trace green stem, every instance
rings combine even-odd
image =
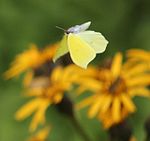
[[[58,111],[67,116],[70,120],[78,133],[82,138],[84,141],[91,141],[85,132],[82,128],[80,124],[76,118],[74,110],[74,107],[72,102],[68,96],[66,95],[65,94],[61,102],[58,104],[57,104],[56,108],[57,106]]]
[[[91,141],[91,140],[85,132],[78,121],[75,117],[71,117],[70,119],[75,128],[78,133],[82,138],[84,141]]]

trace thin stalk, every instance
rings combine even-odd
[[[80,124],[76,118],[74,111],[74,108],[73,103],[67,95],[64,95],[63,99],[62,100],[58,105],[57,103],[57,108],[59,112],[67,116],[67,118],[69,118],[75,128],[78,133],[82,138],[84,141],[91,141],[88,136],[82,128]]]
[[[70,119],[73,125],[78,133],[82,138],[84,141],[91,141],[91,140],[85,132],[78,121],[75,117],[70,117]]]

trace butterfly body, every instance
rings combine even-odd
[[[64,36],[60,43],[60,45],[56,52],[56,53],[53,59],[54,61],[54,62],[59,58],[65,54],[69,52],[72,60],[75,64],[83,68],[86,68],[89,63],[95,58],[97,53],[101,53],[104,52],[108,43],[108,42],[101,33],[93,31],[87,30],[89,27],[91,23],[92,22],[86,22],[86,23],[79,25],[74,26],[70,28],[67,30],[66,31]]]

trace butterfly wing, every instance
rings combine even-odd
[[[67,35],[64,35],[64,36],[60,43],[59,47],[58,47],[54,56],[53,59],[54,62],[59,58],[65,54],[68,53],[67,39]]]
[[[96,53],[100,53],[104,52],[108,43],[108,42],[102,34],[98,32],[92,31],[83,31],[85,32],[81,32],[77,34],[79,37],[89,44],[89,46],[90,46],[94,49]]]
[[[84,31],[89,28],[90,24],[91,26],[91,21],[84,23],[80,25],[80,32]]]
[[[68,33],[77,33],[82,32],[89,28],[89,27],[91,23],[90,21],[85,23],[84,23],[80,25],[77,25],[72,27],[67,30]]]
[[[74,34],[70,33],[68,36],[68,47],[70,54],[71,57],[73,62],[77,65],[83,68],[86,68],[89,63],[90,62],[95,58],[96,54],[93,48],[92,48],[78,36],[77,36]]]

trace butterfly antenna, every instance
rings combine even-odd
[[[64,31],[64,32],[68,31],[63,28],[58,26],[57,26],[55,27],[57,28]]]

